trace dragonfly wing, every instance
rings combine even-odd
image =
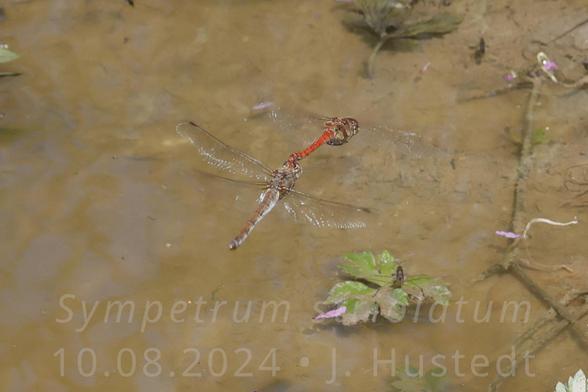
[[[258,160],[243,152],[226,144],[202,127],[195,123],[191,122],[185,122],[176,125],[176,132],[187,140],[197,148],[200,157],[208,166],[222,172],[236,176],[247,177],[259,181],[268,181],[271,175],[271,170]]]
[[[309,223],[317,227],[345,229],[354,229],[365,228],[367,225],[367,220],[371,211],[366,208],[322,199],[297,191],[291,191],[284,200],[283,204],[287,212],[298,222],[302,222]]]

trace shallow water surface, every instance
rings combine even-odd
[[[448,8],[466,16],[458,30],[441,39],[424,40],[412,50],[390,45],[377,56],[374,79],[363,77],[364,62],[375,42],[344,27],[344,6],[335,1],[189,1],[135,0],[135,8],[124,1],[7,1],[0,39],[21,55],[19,60],[2,66],[24,75],[0,79],[0,223],[1,242],[0,331],[0,381],[8,390],[217,391],[388,391],[393,369],[410,365],[425,368],[446,367],[452,390],[484,391],[496,372],[476,372],[471,361],[477,356],[495,360],[547,308],[515,279],[505,274],[472,286],[472,280],[487,267],[501,260],[508,242],[493,233],[510,228],[524,109],[529,91],[521,90],[487,99],[460,101],[461,95],[504,87],[502,76],[510,68],[519,68],[533,60],[532,39],[547,41],[587,16],[584,1],[456,1]],[[199,173],[197,151],[174,133],[178,121],[197,120],[222,140],[276,167],[319,135],[322,121],[313,121],[314,114],[357,117],[363,129],[345,146],[321,149],[303,162],[304,172],[297,188],[324,198],[372,208],[366,230],[328,230],[299,225],[278,210],[271,212],[242,247],[232,253],[226,246],[255,209],[255,191]],[[424,310],[399,324],[375,323],[348,329],[313,323],[316,305],[339,278],[336,265],[343,253],[387,249],[402,261],[407,273],[440,276],[451,285],[454,301],[445,315]],[[564,182],[570,166],[586,164],[586,91],[563,96],[555,92],[542,95],[535,116],[537,127],[548,127],[548,142],[537,146],[523,216],[586,220],[585,188],[568,188]],[[504,390],[551,390],[556,380],[571,376],[588,358],[570,335],[562,334],[528,363],[531,370],[506,381]],[[581,273],[588,249],[583,225],[561,228],[537,227],[526,249],[528,257],[545,264],[571,263]],[[581,29],[546,47],[572,79],[584,73],[567,55],[586,49],[587,29]],[[565,286],[571,277],[564,271],[548,273],[532,272],[550,288]],[[484,35],[489,51],[480,66],[474,63],[472,48]],[[525,303],[529,310],[513,317],[505,302]],[[253,106],[271,101],[269,115],[251,116]],[[487,308],[492,315],[481,321]]]

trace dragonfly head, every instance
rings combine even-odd
[[[347,117],[343,118],[334,118],[329,120],[328,124],[332,126],[332,129],[335,133],[334,137],[327,141],[327,144],[336,146],[341,145],[346,143],[354,136],[359,132],[359,125],[358,121],[353,118]]]

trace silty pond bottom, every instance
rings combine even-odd
[[[510,230],[529,87],[483,99],[468,99],[509,85],[503,76],[533,64],[539,51],[547,53],[571,81],[585,74],[578,56],[586,51],[587,29],[582,26],[555,41],[551,40],[587,18],[584,1],[454,1],[448,6],[431,4],[464,16],[456,32],[410,45],[392,40],[379,52],[371,79],[365,78],[365,66],[376,40],[344,23],[347,5],[334,1],[263,2],[146,0],[97,2],[91,1],[4,1],[1,40],[21,57],[3,65],[1,71],[19,71],[21,76],[1,78],[0,133],[1,257],[0,380],[6,390],[221,391],[320,391],[391,390],[392,368],[445,366],[454,390],[487,391],[496,370],[473,370],[472,361],[480,355],[492,361],[509,350],[518,336],[547,313],[548,307],[510,273],[472,284],[482,271],[503,259],[509,242],[494,231]],[[520,252],[521,258],[549,266],[567,264],[574,270],[528,271],[555,299],[584,288],[588,247],[585,240],[587,163],[586,91],[569,91],[546,81],[533,108],[534,141],[519,219],[523,223],[539,216],[565,222],[576,216],[581,223],[567,228],[536,224]],[[176,123],[193,120],[214,131],[218,138],[275,167],[320,136],[322,121],[307,120],[309,113],[357,118],[362,130],[344,147],[319,149],[304,161],[304,172],[296,186],[321,198],[368,207],[374,210],[365,230],[320,229],[292,222],[285,214],[269,214],[242,247],[231,253],[226,246],[255,208],[258,191],[241,192],[237,186],[197,172],[197,152],[175,133]],[[421,273],[441,277],[454,293],[446,314],[414,313],[402,323],[377,322],[349,328],[312,322],[329,288],[340,279],[336,266],[347,252],[388,249],[401,261],[407,276]],[[588,362],[575,332],[570,329],[545,345],[516,376],[503,381],[502,390],[549,390]],[[265,115],[251,116],[252,107],[271,104]],[[475,53],[483,36],[485,53],[478,66]],[[508,300],[522,306],[516,314]]]

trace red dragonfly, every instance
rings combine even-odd
[[[323,144],[338,145],[344,144],[360,130],[356,120],[349,118],[334,118],[328,119],[325,123],[325,130],[319,138],[304,150],[291,154],[281,167],[275,170],[270,169],[260,161],[241,151],[226,144],[199,125],[193,122],[179,123],[176,128],[177,133],[186,139],[197,148],[200,157],[208,166],[238,177],[237,179],[218,176],[230,181],[258,186],[263,189],[258,199],[258,205],[254,214],[229,244],[231,251],[242,245],[259,222],[281,201],[286,210],[295,220],[310,223],[319,227],[328,227],[344,229],[362,228],[366,226],[365,219],[369,209],[332,201],[324,200],[293,189],[302,172],[300,160],[308,156]]]

